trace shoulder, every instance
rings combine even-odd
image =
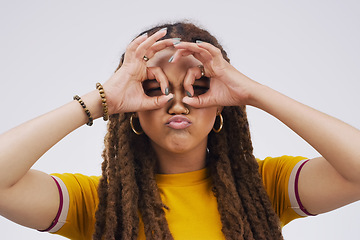
[[[95,216],[96,208],[99,202],[97,190],[101,176],[88,176],[81,174],[64,173],[62,174],[55,173],[51,175],[54,179],[58,187],[60,200],[60,203],[57,217],[54,221],[52,228],[47,231],[54,233],[73,239],[90,239],[93,231],[93,227],[95,223]]]
[[[277,157],[268,157],[262,160],[256,158],[256,160],[259,166],[259,171],[261,175],[268,174],[274,174],[274,172],[280,172],[278,171],[285,172],[292,171],[296,165],[303,162],[307,160],[307,158],[306,157],[298,156],[291,156],[283,155],[285,156]]]
[[[268,157],[263,160],[257,159],[259,166],[259,170],[265,190],[266,190],[275,211],[279,217],[283,226],[292,220],[304,216],[308,216],[301,209],[302,205],[298,197],[298,177],[303,165],[309,160],[307,158],[299,156],[285,156],[287,155],[279,157]]]
[[[308,159],[304,157],[299,156],[293,157],[295,156],[289,156],[285,155],[280,157],[268,157],[263,160],[256,159],[259,165],[259,172],[261,176],[264,185],[268,192],[271,189],[287,189],[288,187],[289,181],[294,182],[296,181],[296,178],[303,165]]]
[[[67,188],[78,187],[87,187],[85,186],[92,187],[97,187],[99,183],[101,176],[88,176],[78,173],[73,174],[71,173],[64,173],[60,174],[58,173],[54,173],[50,175],[56,178],[56,179],[60,179],[66,186]]]

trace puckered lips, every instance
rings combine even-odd
[[[190,126],[192,123],[187,117],[180,115],[175,115],[168,120],[165,125],[173,129],[184,129]]]

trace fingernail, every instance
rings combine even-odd
[[[171,56],[169,60],[167,61],[170,63],[171,63],[174,57],[175,56]]]
[[[173,100],[173,97],[171,98],[166,102],[171,102],[169,101]]]
[[[191,93],[188,91],[186,91],[186,95],[189,97],[192,97]]]
[[[165,95],[169,95],[169,88],[167,86],[165,90]]]
[[[160,29],[159,32],[162,31],[167,31],[167,27]]]
[[[181,38],[172,38],[173,42],[173,45],[177,45],[177,44],[181,43]]]
[[[204,42],[200,40],[196,40],[197,45],[198,44],[202,43]]]
[[[146,32],[144,33],[139,37],[141,37],[146,36],[147,38],[148,33]]]

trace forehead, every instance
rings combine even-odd
[[[163,50],[156,53],[147,63],[147,67],[160,67],[171,82],[172,82],[177,79],[179,80],[183,80],[189,68],[194,67],[202,63],[198,60],[192,55],[187,56],[179,58],[175,63],[170,63],[168,62],[171,56],[175,55],[176,49],[174,48],[168,48]]]

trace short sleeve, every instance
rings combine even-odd
[[[92,239],[95,223],[95,213],[99,202],[98,197],[97,188],[99,183],[100,177],[94,176],[87,176],[80,174],[70,174],[67,173],[63,174],[51,174],[59,187],[60,203],[58,215],[63,217],[58,220],[59,221],[53,223],[53,228],[48,230],[50,233],[54,233],[71,239],[80,239],[78,240]]]
[[[303,165],[308,161],[305,157],[299,157],[283,156],[281,157],[273,158],[269,157],[263,160],[257,160],[259,165],[259,171],[261,175],[264,186],[271,201],[273,207],[280,219],[282,227],[294,219],[304,217],[310,215],[302,205],[298,195],[297,184],[298,177]]]

